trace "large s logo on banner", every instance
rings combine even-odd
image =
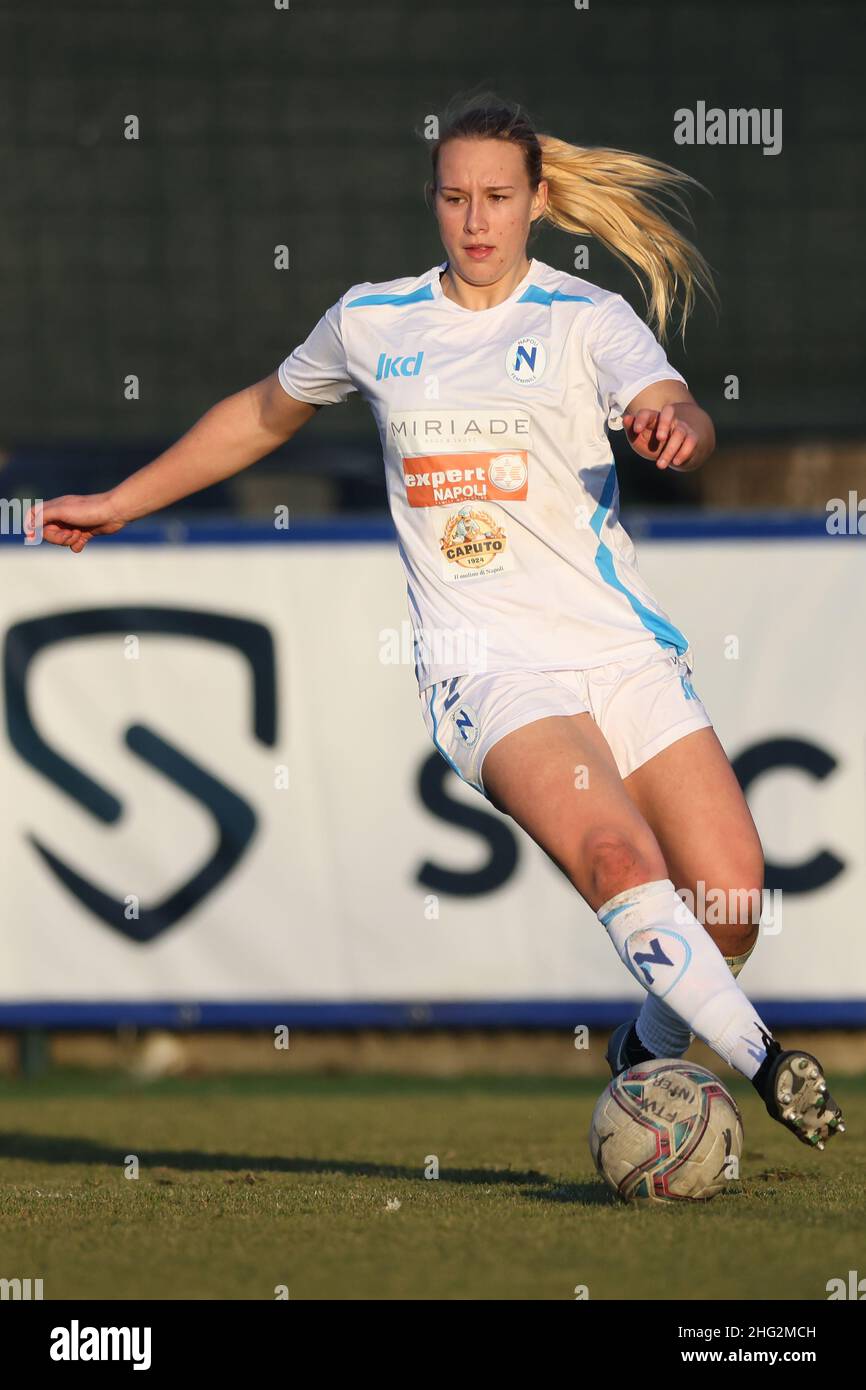
[[[2,659],[7,726],[10,741],[21,757],[97,819],[110,826],[123,816],[123,803],[105,787],[54,749],[34,724],[28,696],[28,682],[34,657],[53,644],[112,634],[146,633],[176,636],[233,647],[247,660],[252,680],[252,730],[257,741],[272,747],[276,740],[276,677],[273,639],[267,627],[250,620],[183,608],[126,606],[73,610],[17,623],[8,630]],[[144,724],[131,724],[124,733],[128,749],[205,807],[217,826],[217,844],[211,856],[180,886],[155,906],[142,906],[136,919],[127,919],[124,902],[109,895],[56,854],[32,832],[27,836],[47,867],[75,898],[106,924],[134,942],[150,942],[189,913],[232,872],[248,848],[259,822],[252,806],[216,776]]]

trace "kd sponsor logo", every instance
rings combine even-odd
[[[412,356],[388,357],[385,353],[381,353],[378,359],[375,379],[379,381],[385,379],[416,376],[420,374],[424,353],[421,351]]]

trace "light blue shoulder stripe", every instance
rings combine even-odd
[[[528,302],[549,305],[555,301],[567,301],[593,303],[591,299],[585,296],[568,294],[558,290],[548,291],[543,289],[536,285],[529,285],[520,298],[517,303]]]
[[[345,303],[345,308],[384,304],[403,305],[434,300],[432,284],[428,283],[413,291],[363,295]],[[548,306],[555,302],[563,301],[593,303],[588,296],[568,294],[558,290],[549,291],[530,284],[521,296],[517,303],[537,303]]]
[[[605,582],[625,596],[633,610],[647,629],[652,632],[661,647],[673,647],[681,656],[688,648],[688,642],[685,636],[669,622],[651,610],[622,583],[615,571],[613,555],[608,546],[601,540],[601,530],[611,507],[616,486],[616,473],[615,464],[611,462],[599,503],[590,522],[591,528],[600,539],[595,558],[596,567]]]
[[[351,301],[347,301],[344,307],[349,308],[365,305],[397,304],[403,305],[432,300],[434,296],[431,284],[429,282],[416,290],[403,293],[379,294],[363,295]]]
[[[412,608],[413,608],[418,621],[418,627],[423,630],[423,621],[417,601],[410,585],[407,580],[407,593]],[[419,679],[419,646],[417,637],[413,630],[413,649],[416,681]]]

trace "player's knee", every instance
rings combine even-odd
[[[732,928],[738,928],[744,942],[750,941],[760,921],[763,904],[764,874],[764,862],[761,847],[757,845],[741,856],[728,875],[728,896],[730,904],[729,920]]]
[[[753,942],[756,930],[760,922],[763,904],[763,883],[758,881],[744,887],[741,880],[729,888],[727,897],[729,905],[728,920],[729,933],[735,950],[745,950]]]
[[[591,901],[601,905],[619,893],[637,885],[668,875],[658,847],[652,842],[642,842],[638,836],[625,832],[595,828],[586,835],[583,846],[583,862],[585,875],[588,882]]]
[[[759,853],[730,868],[714,892],[705,894],[704,922],[711,934],[716,924],[724,937],[725,953],[740,954],[752,946],[761,919],[763,904],[764,872],[763,858]]]

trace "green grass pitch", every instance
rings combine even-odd
[[[574,1299],[576,1286],[587,1285],[590,1299],[826,1299],[826,1280],[854,1269],[866,1274],[866,1077],[833,1081],[849,1130],[818,1154],[769,1119],[749,1086],[727,1081],[743,1109],[746,1135],[741,1180],[709,1204],[647,1209],[622,1206],[595,1175],[587,1144],[588,1122],[602,1079],[334,1077],[168,1079],[144,1085],[116,1077],[54,1074],[33,1082],[0,1082],[0,1278],[43,1278],[45,1298],[273,1299],[282,1284],[292,1299]],[[124,1177],[126,1155],[141,1159],[138,1179]],[[423,1177],[428,1155],[439,1157],[439,1180]]]

